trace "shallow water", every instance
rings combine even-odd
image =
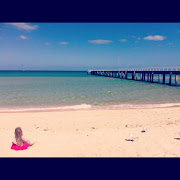
[[[44,109],[52,108],[59,109],[74,109],[108,107],[132,107],[130,106],[138,107],[142,105],[155,104],[162,104],[167,103],[176,104],[180,103],[180,86],[171,86],[154,83],[150,83],[123,79],[111,78],[100,76],[87,75],[87,72],[72,72],[58,71],[60,72],[46,71],[33,72],[25,71],[0,71],[0,107],[1,111],[13,109],[26,109],[28,108],[32,110],[35,108]],[[158,81],[158,77],[154,76],[154,81]],[[168,77],[166,77],[166,83],[168,83]],[[174,82],[174,78],[173,76],[172,82]],[[178,84],[180,84],[180,80],[178,80]]]

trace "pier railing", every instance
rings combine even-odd
[[[126,68],[112,69],[104,69],[90,70],[92,69],[88,70],[88,72],[93,71],[180,71],[180,66],[176,66],[178,67],[152,67],[138,68]]]

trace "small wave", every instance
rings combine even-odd
[[[59,111],[64,110],[77,110],[90,109],[92,106],[88,104],[81,104],[79,105],[68,106],[54,107],[49,107],[45,108],[47,107],[39,108],[41,107],[31,108],[15,108],[17,109],[13,108],[2,108],[1,107],[0,112],[32,112],[47,111],[52,111],[61,110]]]
[[[176,107],[180,107],[180,103],[166,103],[162,104],[137,104],[139,105],[130,104],[112,105],[104,105],[106,106],[94,105],[94,106],[87,104],[74,105],[70,106],[52,107],[47,107],[39,108],[41,107],[29,108],[0,108],[0,113],[17,112],[40,112],[57,111],[68,111],[85,110],[97,110],[104,109],[108,110],[129,109],[141,109],[145,108],[149,109],[154,108],[159,108]]]
[[[180,107],[180,103],[166,103],[162,104],[136,104],[138,105],[130,104],[126,104],[116,105],[104,106],[103,109],[133,109],[148,108],[159,108],[174,107]]]

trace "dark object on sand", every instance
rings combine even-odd
[[[147,131],[143,130],[141,132],[143,133]]]
[[[180,140],[180,138],[173,138],[179,140]]]
[[[132,139],[124,139],[127,141],[135,141]]]

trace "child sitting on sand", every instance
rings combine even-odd
[[[23,137],[22,129],[19,127],[18,126],[15,130],[15,137],[13,142],[12,143],[11,149],[18,150],[23,150],[28,148],[28,146],[31,146],[35,143],[31,143],[30,141]]]

